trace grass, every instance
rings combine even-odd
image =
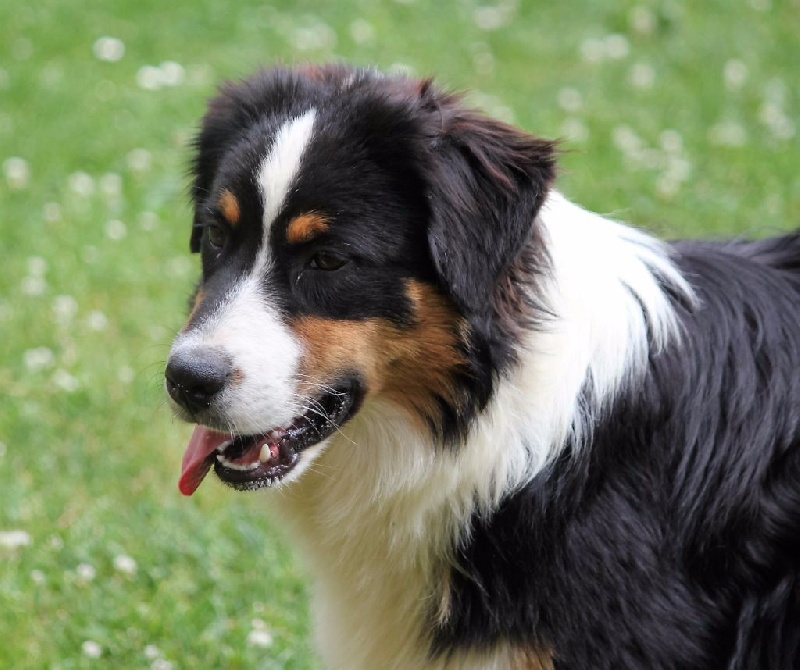
[[[336,3],[194,0],[119,2],[42,0],[28,5],[0,3],[0,388],[0,610],[0,667],[81,668],[103,664],[121,668],[313,668],[304,573],[271,524],[270,511],[259,495],[241,496],[208,482],[192,500],[180,498],[175,484],[189,428],[171,420],[161,392],[161,371],[172,334],[179,327],[198,263],[187,254],[189,214],[185,196],[187,144],[216,82],[269,62],[341,59],[435,75],[449,87],[474,89],[473,102],[538,134],[565,138],[561,189],[581,203],[668,235],[764,234],[799,223],[797,43],[800,38],[800,3],[796,0],[711,0],[691,6],[669,0],[651,3],[503,3],[342,0]]]

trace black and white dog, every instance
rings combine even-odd
[[[187,323],[174,342],[166,370],[166,387],[177,415],[197,425],[185,454],[180,489],[189,496],[212,467],[219,478],[237,489],[279,488],[265,502],[274,518],[286,518],[316,579],[313,609],[319,648],[327,667],[343,670],[566,668],[579,669],[800,668],[800,235],[759,241],[661,243],[646,234],[579,208],[551,188],[556,173],[554,145],[463,107],[460,98],[425,82],[336,65],[270,69],[226,87],[211,102],[195,144],[191,251],[201,252],[203,272]]]

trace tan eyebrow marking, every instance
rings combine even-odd
[[[307,242],[328,229],[329,225],[328,220],[322,215],[316,212],[309,212],[297,216],[292,219],[287,226],[286,235],[287,242],[291,244],[296,244]]]
[[[240,217],[240,205],[235,195],[229,190],[225,190],[221,195],[219,201],[219,208],[227,222],[232,226],[236,226],[238,224]]]

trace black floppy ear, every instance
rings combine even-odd
[[[199,131],[193,141],[193,154],[190,171],[192,179],[190,194],[194,210],[190,247],[192,253],[200,252],[203,230],[202,222],[199,218],[199,211],[208,195],[221,160],[224,155],[244,133],[253,121],[255,104],[252,98],[255,94],[255,87],[244,81],[239,83],[227,82],[221,86],[217,95],[210,100]]]
[[[489,303],[495,287],[532,234],[537,213],[555,176],[555,146],[553,142],[536,138],[506,124],[461,107],[459,95],[435,93],[428,85],[423,85],[421,92],[424,107],[429,108],[431,123],[439,125],[439,131],[433,133],[431,174],[429,178],[429,203],[431,211],[428,240],[433,260],[444,285],[460,308],[467,312],[483,311]]]
[[[200,254],[200,246],[203,240],[203,226],[197,222],[197,215],[195,214],[192,220],[192,235],[189,239],[189,250],[194,254]]]
[[[201,251],[201,247],[203,228],[196,220],[196,214],[192,224],[192,228],[190,240],[190,249],[191,253],[198,253]]]

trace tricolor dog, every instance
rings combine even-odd
[[[315,636],[325,666],[335,670],[680,669],[781,669],[800,668],[800,238],[797,233],[760,241],[666,242],[578,207],[555,190],[555,145],[471,110],[456,96],[425,81],[336,65],[269,69],[224,87],[210,103],[194,146],[192,250],[202,256],[202,273],[186,324],[173,343],[166,370],[166,388],[177,416],[197,425],[183,459],[180,490],[192,495],[210,470],[236,490],[270,489],[263,502],[272,517],[286,521],[313,576]]]

